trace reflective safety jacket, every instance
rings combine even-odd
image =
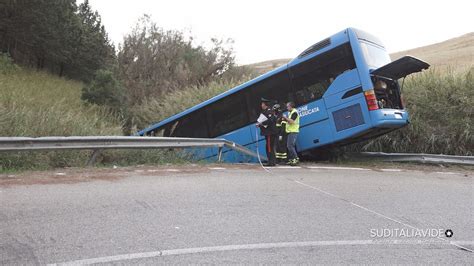
[[[299,120],[300,118],[296,108],[292,108],[294,109],[289,113],[289,118],[295,121],[293,122],[295,123],[288,123],[286,126],[286,132],[289,133],[298,133],[299,131]],[[296,115],[296,119],[295,117]]]

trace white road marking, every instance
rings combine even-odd
[[[379,216],[397,223],[416,230],[422,230],[416,227],[405,223],[377,212],[373,210],[367,208],[363,206],[357,204],[351,201],[331,193],[310,185],[304,183],[296,180],[292,180],[295,182],[299,184],[313,189],[330,196],[341,200],[361,209]],[[437,237],[437,239],[439,239],[464,250],[474,253],[474,250],[468,248],[456,243],[455,241],[450,241],[446,239],[441,237]]]
[[[455,175],[459,173],[451,172],[434,172],[437,174],[454,175]]]
[[[450,240],[451,244],[464,245],[474,245],[474,241],[460,240],[456,241],[451,241]]]
[[[227,168],[219,167],[209,167],[210,170],[224,170]]]
[[[57,176],[64,176],[67,174],[60,172],[54,174]]]
[[[66,262],[49,264],[47,265],[87,265],[101,263],[108,263],[127,260],[150,258],[177,255],[183,255],[201,253],[229,251],[250,250],[281,248],[309,247],[322,246],[350,246],[373,245],[408,245],[437,244],[446,245],[450,244],[449,242],[432,240],[414,240],[402,239],[386,240],[388,239],[380,240],[371,239],[369,240],[340,240],[318,241],[294,242],[261,243],[255,244],[228,245],[222,246],[217,246],[177,249],[153,251],[152,252],[134,253],[86,259],[70,261]]]
[[[276,166],[271,168],[282,169],[289,169],[298,168],[302,168],[299,166]]]
[[[177,169],[167,169],[164,171],[175,172],[179,172],[179,170]]]
[[[399,169],[380,169],[381,171],[388,172],[400,172],[403,170]]]
[[[313,169],[318,169],[335,170],[351,170],[366,171],[370,171],[370,169],[363,168],[349,167],[340,167],[322,166],[309,166],[306,168]]]

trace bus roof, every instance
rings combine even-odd
[[[203,102],[192,107],[186,110],[165,119],[142,130],[136,133],[136,135],[143,135],[150,131],[152,131],[165,125],[173,121],[219,100],[227,96],[244,89],[267,78],[286,70],[288,68],[310,59],[319,54],[348,41],[347,31],[356,30],[352,28],[348,28],[333,35],[326,39],[311,46],[298,56],[288,63],[259,76],[253,79],[228,90]],[[313,52],[303,55],[306,52],[317,46],[323,46]],[[329,39],[329,44],[324,46],[323,42],[327,42]]]

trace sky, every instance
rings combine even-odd
[[[357,0],[333,0],[327,1],[307,0],[288,0],[284,1],[250,0],[229,1],[221,0],[167,0],[89,0],[92,8],[99,12],[110,38],[117,46],[136,23],[143,14],[147,14],[161,27],[167,30],[179,30],[190,33],[197,44],[208,46],[212,37],[223,39],[232,38],[235,42],[233,46],[238,64],[246,64],[281,58],[293,58],[309,46],[327,37],[348,27],[353,27],[364,30],[378,37],[385,45],[389,53],[405,50],[439,42],[474,31],[472,13],[474,2],[462,0],[399,0],[395,1]]]

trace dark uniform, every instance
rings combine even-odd
[[[276,157],[277,163],[286,163],[287,161],[287,135],[286,130],[287,122],[283,119],[280,107],[278,104],[273,107],[275,110],[277,118],[276,128],[277,128],[276,152]]]
[[[275,155],[277,136],[277,130],[276,126],[277,118],[272,108],[268,107],[266,110],[262,110],[262,114],[268,119],[260,124],[261,135],[265,137],[266,143],[266,152],[268,160],[267,166],[272,166],[276,165],[276,153]],[[262,102],[267,103],[271,102],[268,100],[262,99]]]
[[[287,123],[286,121],[279,121],[281,122],[277,122],[277,129],[278,133],[277,136],[276,155],[277,163],[286,163],[287,161],[287,137],[286,128],[285,130]]]

